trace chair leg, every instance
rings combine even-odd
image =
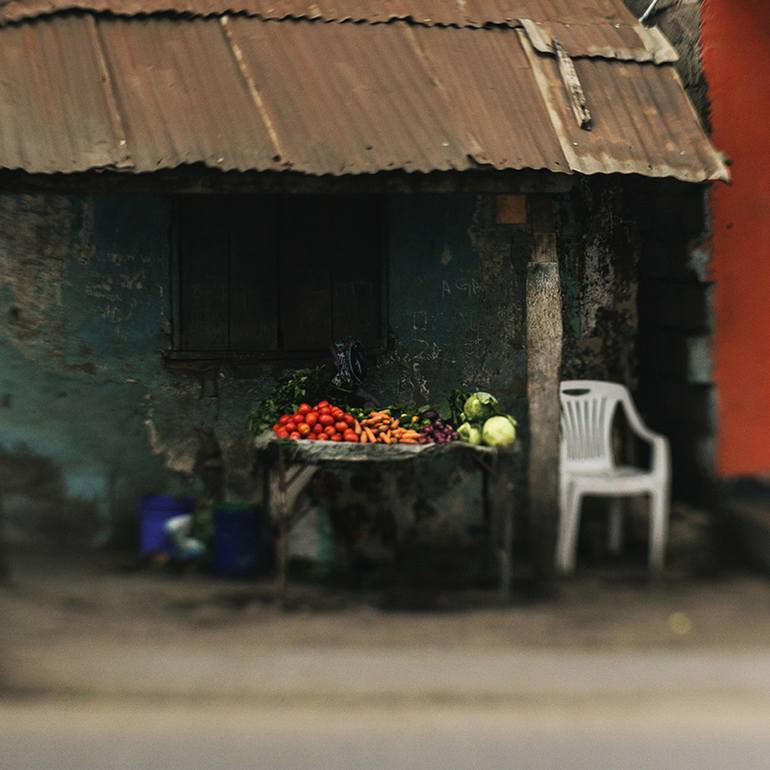
[[[669,507],[668,491],[664,486],[651,493],[650,528],[649,559],[650,570],[655,574],[659,574],[663,571],[668,527]]]
[[[620,554],[623,546],[623,502],[622,498],[612,498],[610,502],[608,544],[609,551],[614,555]]]
[[[581,496],[571,486],[563,497],[556,558],[558,572],[564,575],[569,575],[573,573],[575,568]]]

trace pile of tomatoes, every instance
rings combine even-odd
[[[326,441],[358,443],[361,429],[355,418],[344,410],[325,401],[321,401],[314,408],[306,403],[301,404],[295,414],[284,414],[273,427],[273,431],[278,438],[300,440],[300,439]]]

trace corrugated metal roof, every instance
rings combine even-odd
[[[407,24],[355,24],[302,21],[266,21],[246,15],[205,17],[143,16],[128,18],[108,14],[62,13],[0,28],[0,167],[47,173],[114,167],[142,173],[196,163],[223,170],[291,170],[314,175],[371,173],[392,170],[544,169],[568,173],[636,173],[698,181],[727,177],[725,168],[703,132],[672,66],[588,59],[576,62],[595,124],[590,134],[577,128],[553,55],[539,53],[526,30],[497,27],[484,29]]]
[[[126,147],[110,89],[105,86],[105,64],[96,41],[96,26],[93,17],[82,19],[68,17],[3,29],[0,35],[0,166],[36,170],[80,171],[100,167],[120,167],[126,164]]]
[[[543,51],[551,50],[551,39],[556,35],[573,56],[602,57],[641,61],[677,61],[676,51],[657,29],[649,29],[638,23],[621,0],[11,0],[0,6],[0,25],[71,10],[85,10],[123,16],[163,13],[203,17],[230,14],[254,16],[266,20],[299,19],[344,22],[386,23],[406,19],[422,26],[480,27],[488,24],[516,27],[526,24],[536,47]]]
[[[544,99],[550,122],[554,127],[569,166],[573,171],[584,174],[607,173],[635,173],[653,177],[671,177],[694,182],[703,180],[706,170],[710,179],[728,179],[727,170],[706,137],[674,67],[598,60],[583,60],[575,62],[576,71],[583,87],[593,120],[592,131],[580,130],[569,103],[564,96],[564,85],[555,59],[536,52],[523,32],[519,32],[522,45],[527,53]]]
[[[617,23],[634,25],[636,21],[622,0],[8,0],[0,3],[0,18],[10,21],[35,17],[64,10],[81,9],[131,16],[162,12],[175,12],[201,16],[243,13],[267,19],[301,18],[334,21],[363,21],[378,23],[409,18],[417,23],[431,25],[478,26],[486,24],[511,24],[522,18],[538,21],[560,21],[570,23]]]

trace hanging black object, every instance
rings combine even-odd
[[[366,357],[362,344],[354,338],[347,338],[342,341],[333,343],[332,354],[336,371],[331,383],[336,387],[346,391],[353,392],[364,380],[367,372]]]

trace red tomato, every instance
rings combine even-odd
[[[305,417],[305,421],[309,426],[313,427],[318,421],[318,416],[316,412],[310,411],[312,412],[307,413]]]
[[[335,433],[331,438],[330,440],[334,442],[341,442],[343,437],[339,435],[341,434]]]
[[[359,439],[355,432],[351,431],[346,431],[343,437],[346,442],[354,443],[358,443]]]
[[[279,418],[279,424],[283,426],[291,420],[291,416],[287,414],[285,414]]]
[[[289,420],[284,425],[284,429],[290,433],[296,431],[296,425],[294,421],[293,420]]]
[[[305,423],[303,423],[298,426],[298,431],[302,437],[307,437],[311,432],[311,427]]]
[[[327,426],[324,431],[326,435],[330,437],[334,436],[337,432],[335,427],[333,426]]]
[[[348,428],[348,426],[346,422],[340,420],[340,421],[336,422],[334,426],[337,431],[344,434],[344,433]]]
[[[308,414],[312,409],[310,405],[306,403],[302,403],[299,407],[297,411],[298,414]]]
[[[305,439],[310,441],[314,441],[318,440],[318,436],[315,434],[311,433],[304,437]]]
[[[329,426],[334,424],[334,418],[329,414],[322,414],[319,418],[319,423],[325,427]]]
[[[325,400],[318,402],[317,408],[321,408],[328,407],[330,406],[329,402]]]
[[[323,433],[324,429],[323,425],[319,423],[316,423],[312,428],[312,432],[317,435]]]
[[[282,439],[286,439],[289,437],[289,433],[286,430],[282,429],[277,432],[277,434],[278,438]]]
[[[272,428],[273,432],[277,433],[282,427],[280,424],[276,424],[272,426]]]
[[[334,407],[331,409],[331,413],[335,418],[340,419],[344,416],[344,411],[338,407]]]
[[[326,433],[322,433],[318,435],[317,440],[322,441],[329,441],[329,437]]]
[[[348,424],[346,425],[351,426],[351,427],[355,425],[355,419],[352,415],[348,414],[343,415],[343,420]]]
[[[318,414],[321,415],[327,415],[331,414],[331,410],[330,407],[326,406],[319,406],[317,410]]]
[[[295,431],[295,432],[290,433],[289,438],[294,439],[292,440],[297,440],[301,438],[301,434],[300,433]]]

